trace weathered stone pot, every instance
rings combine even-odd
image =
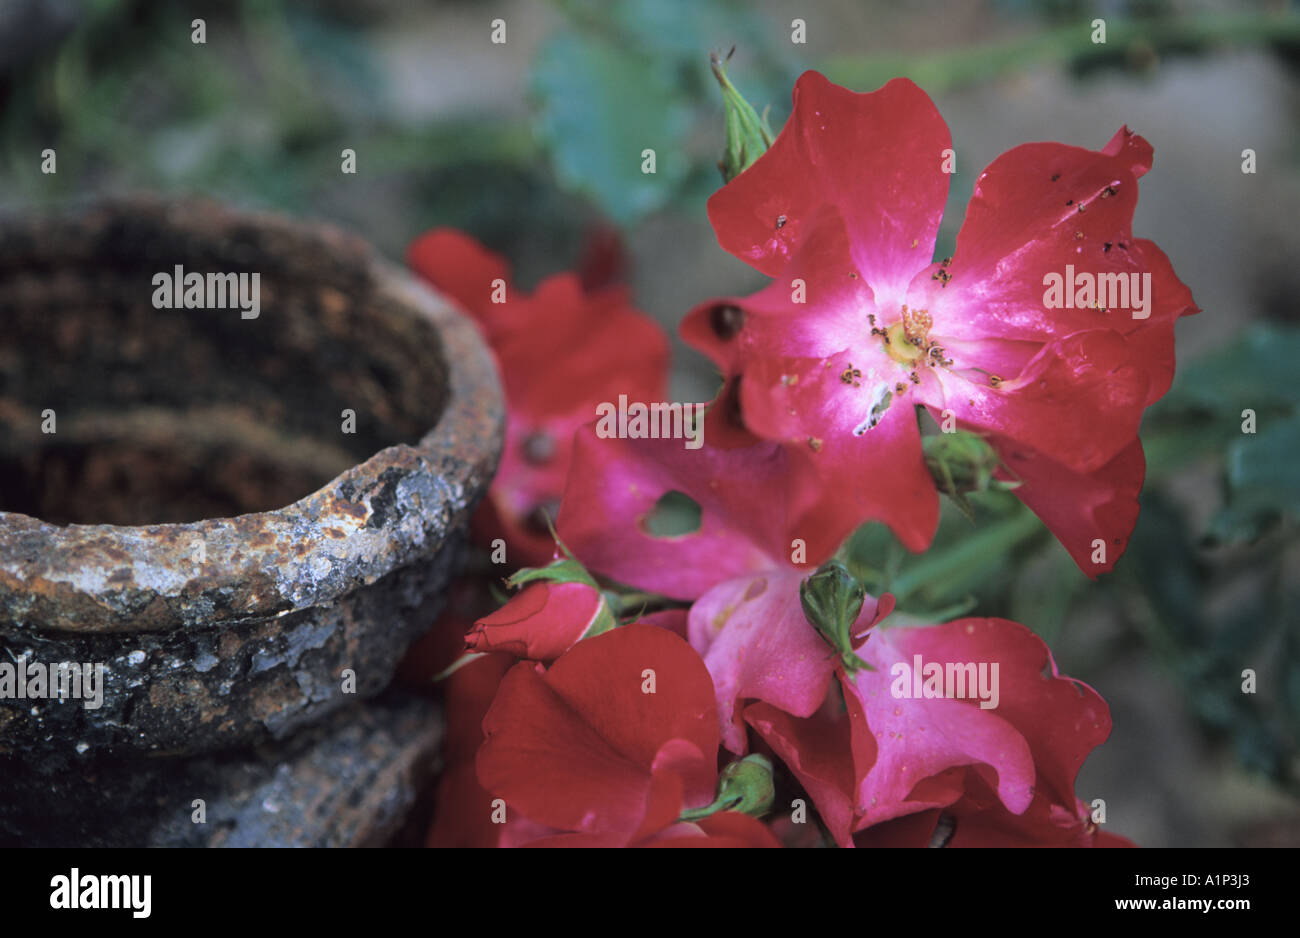
[[[5,780],[0,815],[0,846],[75,847],[364,847],[390,844],[399,832],[410,830],[418,844],[422,827],[407,822],[413,806],[439,766],[443,725],[438,710],[427,701],[386,693],[374,701],[349,706],[283,740],[259,746],[189,757],[86,757],[70,760],[58,754],[38,767],[22,765],[18,757],[0,757],[0,777]]]
[[[0,219],[0,662],[103,664],[102,705],[87,709],[84,700],[0,699],[0,753],[34,764],[48,756],[70,767],[101,754],[194,754],[275,740],[384,688],[408,643],[429,626],[458,553],[469,512],[486,489],[499,455],[504,403],[491,359],[472,324],[361,242],[328,227],[235,211],[206,202],[128,199],[54,216]],[[247,304],[212,308],[158,308],[158,273],[176,274],[258,273],[260,294],[256,319]]]

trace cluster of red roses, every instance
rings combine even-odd
[[[664,395],[668,343],[654,324],[631,309],[625,290],[561,274],[528,295],[492,293],[509,279],[505,263],[455,231],[435,230],[411,246],[411,266],[476,317],[498,357],[509,406],[505,459],[476,527],[480,538],[504,537],[514,560],[538,566],[511,579],[522,590],[468,631],[469,658],[447,680],[450,733],[431,844],[684,846],[809,844],[1096,845],[1123,840],[1100,832],[1074,788],[1078,768],[1111,729],[1108,707],[1090,687],[1059,675],[1048,647],[1022,624],[976,617],[927,626],[894,614],[892,596],[869,597],[834,554],[861,523],[881,520],[913,551],[927,548],[938,524],[939,498],[918,418],[928,412],[938,431],[968,431],[992,449],[991,470],[1050,528],[1089,577],[1112,568],[1135,524],[1145,464],[1137,432],[1144,408],[1165,393],[1174,374],[1173,321],[1197,309],[1161,250],[1130,233],[1139,177],[1151,166],[1152,147],[1125,127],[1100,152],[1045,142],[1011,149],[980,175],[952,258],[931,262],[948,184],[949,131],[927,95],[900,79],[871,94],[853,94],[810,71],[795,85],[792,117],[767,152],[710,198],[708,213],[722,246],[774,280],[756,295],[708,301],[688,314],[681,333],[720,367],[725,384],[706,414],[702,448],[686,448],[680,440],[603,438],[594,431],[595,406],[618,397],[654,402]],[[1147,315],[1096,304],[1045,309],[1042,285],[1070,265],[1099,275],[1150,275]],[[698,505],[698,527],[665,537],[646,522],[670,492]],[[541,519],[559,496],[556,544]]]

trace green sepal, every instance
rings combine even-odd
[[[923,437],[923,449],[925,462],[939,489],[951,498],[960,511],[970,520],[974,521],[974,511],[965,494],[987,491],[992,488],[1007,490],[1017,488],[1021,482],[995,479],[993,474],[1002,464],[997,452],[982,435],[960,430]]]
[[[556,559],[546,566],[537,568],[522,568],[506,580],[506,584],[513,589],[524,584],[537,581],[564,583],[569,582],[582,583],[598,589],[596,581],[581,563],[574,559],[567,557]]]
[[[722,90],[724,109],[725,144],[722,158],[718,165],[725,182],[729,182],[755,162],[772,144],[775,138],[764,112],[761,117],[754,108],[739,92],[726,76],[726,63],[734,52],[734,48],[724,57],[715,52],[711,56],[712,71]]]
[[[832,559],[800,584],[800,601],[806,619],[839,654],[845,668],[851,673],[860,669],[875,670],[853,651],[852,628],[861,613],[866,597],[866,588],[839,559]]]
[[[685,821],[695,821],[723,811],[733,811],[759,817],[767,813],[773,804],[775,796],[773,770],[770,760],[759,754],[752,754],[726,766],[720,773],[716,797],[712,803],[700,808],[683,811],[678,820]]]
[[[602,591],[600,607],[591,624],[581,637],[583,639],[596,636],[612,630],[619,624],[611,608],[609,593]]]

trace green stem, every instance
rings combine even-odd
[[[680,821],[691,822],[705,818],[734,806],[741,799],[737,794],[718,795],[713,802],[700,808],[684,810],[679,817]]]
[[[893,77],[909,77],[932,93],[992,79],[1039,64],[1077,65],[1107,57],[1122,56],[1129,48],[1145,46],[1159,53],[1226,45],[1300,41],[1300,18],[1294,15],[1242,14],[1233,13],[1131,21],[1106,19],[1107,42],[1093,44],[1089,19],[1015,39],[930,55],[864,56],[858,54],[832,57],[823,62],[823,70],[830,80],[864,91],[880,86]]]
[[[633,612],[645,613],[677,608],[689,608],[691,602],[675,600],[656,593],[639,591],[620,593],[606,592],[606,596],[618,617],[621,618]]]
[[[1014,516],[982,530],[950,550],[928,553],[900,573],[890,584],[890,592],[901,600],[927,583],[942,583],[949,582],[960,585],[959,571],[972,568],[979,559],[1003,553],[1043,531],[1042,523],[1029,509],[1023,509]]]

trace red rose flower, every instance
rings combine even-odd
[[[854,835],[853,842],[856,847],[1031,847],[1130,848],[1136,846],[1127,838],[1104,831],[1091,820],[1088,806],[1080,800],[1071,809],[1036,795],[1030,809],[1019,815],[1011,814],[980,780],[968,775],[968,794],[947,809],[933,809],[875,825]]]
[[[702,662],[685,641],[661,627],[634,624],[579,642],[544,672],[536,665],[522,661],[508,672],[482,725],[487,738],[477,756],[478,778],[483,787],[529,821],[553,832],[530,843],[536,846],[624,846],[666,841],[663,845],[692,846],[700,837],[720,837],[723,846],[736,841],[777,845],[759,821],[714,815],[691,823],[678,821],[685,810],[711,804],[717,782],[718,727],[712,682]]]
[[[836,664],[846,710],[830,705],[808,718],[799,719],[764,701],[746,707],[744,718],[791,768],[814,799],[830,831],[843,846],[854,840],[854,832],[892,823],[880,836],[909,827],[892,821],[943,807],[950,814],[981,815],[983,819],[968,826],[968,835],[982,824],[1005,831],[1008,838],[1063,842],[1090,832],[1073,793],[1075,778],[1087,754],[1108,737],[1111,717],[1103,701],[1090,687],[1059,675],[1046,645],[1024,626],[998,619],[962,619],[942,625],[889,628],[878,624],[862,640],[857,652],[872,668],[850,673]],[[970,683],[956,690],[943,684],[955,676]],[[980,684],[993,693],[979,696]]]
[[[1130,233],[1139,177],[1151,166],[1151,145],[1124,128],[1100,152],[1052,143],[1020,145],[981,173],[951,260],[931,261],[948,186],[949,132],[930,99],[911,82],[898,78],[873,94],[854,94],[809,71],[796,83],[792,116],[770,150],[709,200],[709,215],[722,246],[775,280],[755,296],[710,301],[694,310],[683,324],[683,335],[737,381],[744,424],[811,466],[831,496],[807,525],[833,541],[867,519],[882,520],[914,551],[928,547],[938,520],[937,492],[924,463],[914,406],[923,406],[943,425],[986,434],[1005,463],[999,477],[1022,482],[1016,493],[1045,521],[1088,575],[1110,570],[1133,528],[1144,467],[1136,432],[1144,409],[1168,389],[1174,371],[1173,323],[1197,308],[1160,249]]]
[[[516,657],[545,662],[552,662],[590,632],[614,626],[612,615],[599,589],[583,582],[533,582],[494,612],[476,621],[465,640],[468,652],[505,652]]]
[[[689,611],[688,637],[711,675],[724,745],[737,755],[747,751],[746,726],[753,728],[800,780],[838,843],[849,845],[856,831],[899,817],[954,805],[966,795],[968,774],[986,785],[1011,816],[1027,812],[1037,793],[1048,805],[1074,810],[1073,780],[1085,756],[1110,733],[1106,704],[1090,688],[1059,676],[1046,644],[1020,624],[996,619],[967,619],[926,627],[888,627],[893,597],[866,597],[849,628],[845,648],[835,648],[807,621],[799,585],[808,574],[779,553],[785,519],[781,489],[765,483],[765,460],[781,460],[766,444],[720,451],[706,444],[687,459],[671,440],[602,440],[583,430],[576,437],[575,463],[560,515],[560,531],[577,557],[610,558],[610,574],[639,587],[699,596]],[[645,529],[645,514],[667,490],[681,492],[699,502],[702,524],[694,534],[658,539]],[[962,678],[960,688],[908,682],[903,696],[895,696],[896,665],[912,666],[920,662]],[[758,472],[746,472],[743,460],[756,456]],[[844,705],[828,706],[841,698],[831,687],[838,677]],[[848,670],[854,655],[867,666]],[[720,484],[723,479],[745,480],[739,485]]]
[[[472,661],[450,675],[445,682],[444,710],[447,716],[447,731],[442,754],[444,764],[437,790],[433,823],[426,844],[433,847],[496,847],[502,835],[502,827],[492,822],[492,798],[478,783],[474,763],[476,754],[483,741],[482,720],[497,692],[501,679],[512,664],[510,657],[503,654],[490,654]]]
[[[687,451],[678,440],[599,438],[592,423],[575,433],[573,460],[557,523],[560,538],[588,568],[620,582],[677,599],[694,599],[726,580],[753,572],[783,569],[812,569],[838,545],[796,543],[799,506],[808,506],[821,492],[780,445],[727,431],[722,408],[716,403],[707,413],[702,447]],[[661,498],[673,492],[686,496],[701,508],[698,529],[671,537],[656,535],[647,524]],[[714,442],[721,437],[733,444],[729,449]]]
[[[531,295],[512,286],[506,262],[467,236],[451,229],[435,229],[418,238],[407,251],[410,267],[474,316],[496,357],[505,390],[508,411],[505,448],[497,477],[473,525],[478,540],[505,537],[511,565],[542,565],[552,558],[554,546],[541,513],[553,514],[563,490],[574,429],[594,418],[597,405],[627,394],[631,400],[659,401],[665,394],[668,342],[659,326],[630,306],[627,288],[606,286],[587,292],[576,274],[564,273],[543,280]]]

